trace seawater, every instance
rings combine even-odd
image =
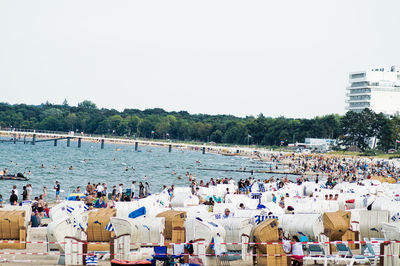
[[[0,169],[8,168],[10,174],[31,172],[30,181],[0,180],[0,194],[8,201],[13,185],[17,185],[20,200],[22,197],[22,187],[31,182],[33,189],[33,197],[42,194],[43,186],[48,186],[48,199],[55,199],[53,188],[56,180],[60,182],[61,188],[66,192],[60,195],[64,197],[78,186],[85,190],[87,183],[106,183],[110,192],[113,185],[124,184],[124,188],[129,188],[133,180],[137,180],[136,189],[137,191],[139,181],[150,183],[150,193],[160,192],[163,185],[187,186],[191,183],[185,173],[190,172],[197,181],[203,180],[207,182],[211,177],[215,178],[230,177],[237,181],[242,178],[249,178],[251,173],[225,172],[200,170],[197,168],[229,169],[236,170],[241,168],[252,169],[267,169],[270,165],[242,157],[235,156],[231,157],[210,153],[203,154],[199,151],[191,151],[174,148],[168,153],[168,148],[145,146],[139,146],[139,151],[135,151],[132,145],[105,144],[104,150],[100,148],[100,143],[82,142],[81,148],[77,147],[77,141],[71,141],[71,146],[67,147],[66,141],[58,141],[56,148],[53,141],[39,143],[35,145],[18,143],[0,143]],[[269,178],[272,174],[258,174],[254,173],[253,177],[262,179]],[[172,175],[172,171],[176,171],[176,175]],[[68,170],[71,165],[74,170]],[[41,168],[42,163],[46,168]],[[273,175],[277,178],[281,175]],[[182,176],[181,180],[176,177]]]

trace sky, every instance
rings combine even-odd
[[[339,0],[265,1],[208,0],[156,1],[106,1],[102,0],[70,1],[22,1],[6,0],[0,2],[0,102],[38,104],[46,102],[61,104],[66,99],[71,106],[86,100],[92,100],[98,107],[113,108],[121,111],[127,108],[145,109],[150,108],[162,108],[168,111],[184,110],[191,113],[220,114],[230,114],[243,117],[262,113],[266,116],[277,117],[309,118],[334,113],[345,114],[345,95],[349,72],[400,64],[400,1]]]

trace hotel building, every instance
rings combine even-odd
[[[400,66],[393,66],[389,68],[380,68],[364,71],[353,72],[349,74],[349,85],[346,89],[346,109],[350,111],[361,112],[364,108],[368,108],[377,113],[381,112],[388,115],[392,115],[396,113],[400,113]]]

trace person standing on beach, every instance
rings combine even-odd
[[[136,181],[132,181],[131,190],[131,198],[133,199],[135,195],[135,187]]]
[[[96,188],[97,196],[99,199],[102,195],[102,193],[104,189],[103,185],[102,185],[99,183]]]
[[[144,196],[144,187],[142,182],[139,182],[139,198],[143,198]]]
[[[43,188],[43,194],[42,195],[44,199],[47,195],[47,188],[45,185]]]
[[[147,197],[150,193],[150,187],[148,182],[145,182],[145,196]]]
[[[94,194],[90,193],[85,199],[85,203],[89,208],[93,206],[94,196]]]
[[[32,186],[33,185],[29,184],[26,186],[27,194],[27,200],[29,201],[31,200],[32,192]]]
[[[107,191],[107,184],[106,183],[102,183],[103,189],[102,194],[103,196],[107,196],[108,192]]]
[[[12,191],[14,191],[14,194],[17,195],[18,195],[18,190],[16,185],[13,185],[13,187]]]
[[[56,200],[60,200],[59,193],[60,195],[60,189],[61,191],[60,185],[58,181],[56,181],[56,184],[54,188],[56,191]]]
[[[18,200],[18,196],[16,195],[14,190],[12,190],[10,198],[10,204],[13,205],[17,205]]]
[[[22,200],[24,201],[27,200],[27,196],[28,192],[27,191],[27,187],[25,186],[23,186]]]

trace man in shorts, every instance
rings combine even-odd
[[[61,191],[60,186],[60,185],[58,181],[56,181],[56,184],[54,188],[56,191],[56,200],[60,200],[59,194],[60,196],[60,189]]]

